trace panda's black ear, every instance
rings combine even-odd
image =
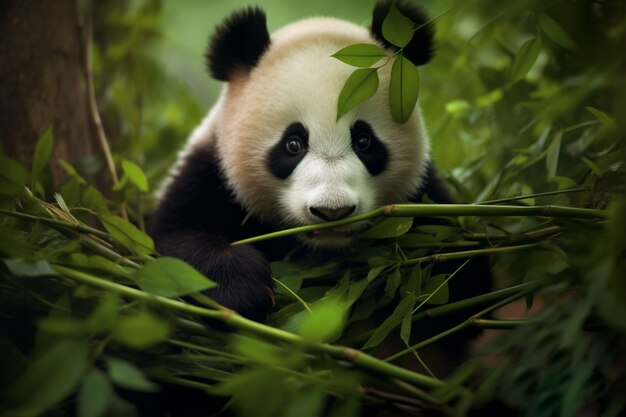
[[[266,16],[263,10],[257,7],[250,7],[233,13],[219,25],[209,43],[208,50],[205,55],[209,72],[215,78],[222,81],[229,81],[237,71],[249,72],[257,63],[270,44],[270,36],[266,24]]]
[[[398,48],[384,39],[382,31],[383,22],[387,15],[393,3],[400,13],[411,20],[418,26],[429,21],[427,14],[418,6],[404,1],[382,0],[376,4],[373,12],[371,32],[374,37],[381,42],[388,48],[397,50]],[[429,23],[414,32],[413,37],[409,43],[404,48],[403,55],[416,65],[423,65],[430,61],[434,54],[434,30],[433,25]]]

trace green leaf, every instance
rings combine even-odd
[[[376,330],[368,340],[363,347],[363,349],[374,347],[380,344],[387,336],[404,318],[406,314],[411,314],[417,298],[412,294],[409,293],[398,305],[394,311]]]
[[[60,275],[55,271],[54,271],[48,262],[44,260],[36,260],[10,259],[3,262],[12,273],[16,275],[25,277],[48,276],[53,276]]]
[[[57,404],[74,391],[87,369],[90,362],[88,349],[85,343],[72,339],[62,339],[55,343],[47,346],[42,355],[33,361],[27,369],[25,374],[14,384],[10,391],[12,396],[17,403],[17,409],[6,415],[15,415],[34,416],[40,414]]]
[[[144,349],[164,340],[168,337],[170,330],[170,326],[168,322],[146,311],[141,311],[135,314],[123,317],[115,328],[113,334],[116,339],[122,343],[132,348],[139,349]]]
[[[5,156],[0,155],[0,194],[13,196],[22,194],[26,181],[26,171],[21,164]]]
[[[64,168],[68,175],[76,179],[80,184],[85,185],[87,184],[87,181],[78,173],[74,167],[64,160],[59,158],[58,163],[62,166],[60,167]]]
[[[415,107],[418,98],[420,82],[419,74],[415,66],[406,58],[401,54],[395,61],[392,67],[389,89],[390,110],[394,121],[403,125],[409,119]]]
[[[79,391],[77,409],[78,407],[78,417],[101,417],[106,411],[108,406],[114,395],[113,389],[108,379],[97,368],[92,368],[83,381]]]
[[[398,47],[401,48],[405,47],[412,39],[415,27],[414,22],[407,17],[401,14],[400,12],[394,4],[392,4],[387,15],[384,20],[382,26],[382,33],[385,40]]]
[[[132,364],[126,361],[116,358],[110,358],[107,360],[108,366],[108,373],[112,381],[118,386],[138,391],[151,392],[159,391],[159,386],[151,381],[144,375],[142,371],[137,368]]]
[[[413,222],[413,218],[407,217],[397,217],[386,219],[369,229],[359,235],[359,238],[368,239],[384,239],[397,237],[406,233],[411,227]]]
[[[541,37],[535,37],[528,40],[521,45],[513,61],[511,73],[511,81],[516,82],[525,78],[526,75],[530,70],[536,61],[540,53],[542,46]]]
[[[586,164],[596,176],[601,177],[603,176],[603,172],[600,169],[594,162],[587,158],[583,156],[580,157],[585,166]]]
[[[572,50],[576,49],[576,44],[572,38],[568,34],[554,19],[546,15],[542,14],[539,17],[539,23],[542,30],[548,37],[558,44],[568,49]]]
[[[312,313],[306,317],[300,325],[299,332],[302,336],[304,340],[312,343],[323,342],[328,342],[335,339],[340,335],[344,321],[344,310],[340,304],[326,300],[312,306]]]
[[[357,44],[351,45],[340,50],[331,56],[349,65],[357,67],[369,67],[387,56],[386,52],[380,47],[374,44],[360,43],[362,44]]]
[[[383,265],[379,265],[374,267],[369,270],[366,278],[366,282],[372,282],[384,269],[388,267],[388,263]]]
[[[83,193],[82,198],[82,202],[85,207],[94,209],[100,213],[109,211],[104,197],[101,192],[92,186],[88,186]]]
[[[128,177],[141,191],[146,192],[149,190],[149,186],[148,181],[142,169],[138,165],[133,162],[125,159],[122,163],[122,167],[124,172]]]
[[[402,275],[399,268],[395,268],[386,278],[386,283],[384,293],[384,297],[390,299],[394,297],[399,286],[401,282]]]
[[[53,137],[52,126],[49,126],[44,133],[38,140],[35,147],[33,158],[31,174],[34,181],[38,179],[41,173],[48,162],[52,153],[53,145]]]
[[[467,114],[471,109],[471,104],[465,100],[459,99],[457,100],[453,100],[446,103],[445,108],[448,113],[456,117],[461,117]]]
[[[101,213],[100,218],[101,222],[114,239],[133,252],[137,254],[143,254],[145,255],[154,253],[154,243],[150,237],[135,226],[121,217],[108,213]]]
[[[617,131],[617,126],[614,119],[604,112],[596,108],[589,106],[585,107],[585,109],[594,115],[604,126],[604,127],[610,131]]]
[[[561,143],[562,137],[562,131],[559,131],[549,146],[547,151],[546,160],[546,164],[548,172],[547,178],[551,178],[556,176],[557,169]]]
[[[356,69],[348,78],[341,91],[338,98],[337,119],[338,120],[355,107],[374,95],[378,89],[379,81],[377,70],[372,68]]]
[[[168,297],[175,297],[197,292],[215,287],[217,284],[204,276],[194,268],[183,261],[176,258],[168,257],[161,257],[147,263],[140,269],[135,272],[132,277],[142,290],[157,295]]]
[[[445,282],[448,277],[444,274],[440,274],[431,277],[427,282],[423,294],[417,300],[421,302],[425,300],[427,304],[445,304],[448,300],[449,296],[449,292],[447,283]]]
[[[405,342],[405,344],[410,345],[410,339],[412,327],[412,321],[413,315],[411,310],[406,313],[402,320],[400,335],[401,336],[401,340]]]

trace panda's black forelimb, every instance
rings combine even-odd
[[[273,285],[269,263],[260,251],[249,245],[231,246],[230,242],[244,237],[238,233],[261,233],[265,231],[255,221],[245,227],[240,226],[246,214],[235,201],[222,178],[215,156],[211,150],[201,150],[189,155],[166,189],[163,198],[151,217],[149,231],[155,242],[157,250],[161,255],[177,257],[187,262],[203,274],[218,283],[218,287],[207,291],[207,295],[219,303],[248,318],[261,322],[265,321],[274,304]]]

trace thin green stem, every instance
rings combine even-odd
[[[425,262],[440,262],[461,259],[465,259],[473,257],[489,255],[522,251],[536,247],[542,244],[542,242],[520,245],[489,248],[465,251],[442,253],[435,254],[418,258],[411,259],[399,263],[401,267],[406,267],[411,266]]]
[[[108,242],[114,242],[113,238],[107,233],[83,224],[77,223],[72,223],[50,218],[37,216],[1,209],[0,210],[0,214],[1,214],[34,222],[39,222],[54,228],[60,228],[93,235],[98,237]]]
[[[483,316],[528,294],[531,292],[535,291],[535,288],[529,288],[496,303],[480,311],[461,323],[428,339],[422,341],[386,358],[385,361],[390,362],[403,356],[409,353],[413,350],[416,350],[440,340],[465,328],[472,325],[473,321]]]
[[[471,258],[469,258],[461,265],[441,283],[433,292],[416,307],[414,309],[411,314],[413,315],[424,305],[445,285],[464,267],[465,267],[468,262],[469,262]]]
[[[274,277],[272,277],[273,281],[280,285],[283,288],[291,295],[300,303],[301,303],[306,310],[310,313],[312,313],[312,312],[309,306],[300,296],[279,280]]]
[[[483,306],[507,298],[520,292],[529,289],[535,290],[542,286],[547,284],[547,280],[538,280],[511,287],[450,303],[434,307],[414,315],[411,321],[414,323],[424,319],[432,318],[436,318]],[[373,329],[368,331],[343,340],[341,341],[347,345],[354,345],[363,342],[371,337],[375,330]]]
[[[406,381],[428,389],[435,389],[443,386],[442,382],[429,377],[391,364],[351,348],[320,343],[305,343],[300,336],[286,331],[261,324],[245,318],[232,311],[216,311],[156,295],[110,281],[79,271],[53,264],[53,268],[59,273],[67,278],[95,287],[148,303],[162,308],[166,308],[190,314],[197,315],[220,321],[230,325],[240,330],[248,331],[257,335],[272,339],[276,342],[302,345],[311,353],[327,355],[335,359],[351,362],[356,366],[366,370]]]
[[[478,327],[484,329],[511,329],[531,323],[533,319],[483,319],[477,318],[471,320],[470,323],[473,326]]]
[[[508,202],[541,197],[574,193],[588,191],[586,188],[581,187],[579,188],[571,188],[569,189],[552,191],[518,196],[499,199],[480,202],[474,203],[477,205],[486,205],[506,203]]]
[[[332,222],[321,223],[297,227],[257,236],[233,242],[233,245],[252,243],[319,230],[334,228],[379,217],[438,217],[461,216],[530,216],[576,218],[597,219],[606,219],[606,213],[602,210],[546,205],[548,206],[517,206],[495,205],[465,204],[397,204],[384,206],[374,210],[344,219]]]

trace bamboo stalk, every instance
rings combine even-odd
[[[409,382],[426,389],[435,389],[445,385],[442,381],[402,368],[351,348],[320,343],[305,343],[299,335],[249,320],[230,310],[226,311],[216,311],[160,296],[150,294],[140,290],[99,278],[84,272],[71,269],[54,263],[53,268],[60,274],[67,278],[95,287],[161,307],[205,317],[223,322],[240,330],[245,330],[260,336],[272,339],[277,342],[302,345],[311,353],[328,355],[335,359],[349,362],[360,368]]]
[[[240,240],[232,243],[234,245],[253,243],[318,230],[330,229],[379,217],[437,217],[460,216],[528,216],[596,219],[602,220],[606,218],[606,214],[603,210],[554,206],[518,206],[496,205],[460,204],[396,204],[384,206],[374,210],[344,219],[332,222],[320,223],[292,228]]]
[[[98,237],[110,243],[113,242],[113,238],[107,233],[102,231],[80,223],[72,223],[60,220],[50,218],[31,215],[3,209],[0,209],[0,214],[1,214],[35,222],[40,222],[54,228],[60,227],[61,228],[71,230],[82,233],[90,234]]]

